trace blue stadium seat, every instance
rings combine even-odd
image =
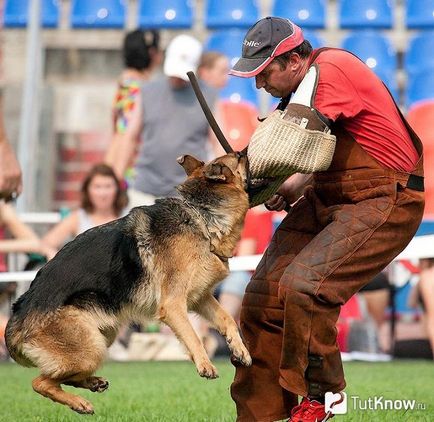
[[[352,52],[362,60],[376,73],[381,72],[396,71],[397,63],[396,51],[387,37],[375,31],[358,31],[352,33],[343,40],[342,44],[342,48]]]
[[[434,67],[434,31],[423,31],[412,38],[409,43],[405,56],[404,66],[410,77],[419,71],[426,67]]]
[[[392,13],[392,9],[388,0],[340,0],[340,10],[339,14],[340,18],[340,28],[357,28],[361,29],[366,28],[391,28],[393,24]]]
[[[211,51],[211,50],[220,52],[224,54],[229,58],[231,67],[234,65],[241,55],[243,42],[245,34],[244,30],[232,29],[234,30],[219,30],[211,33],[206,42],[204,48],[205,51]]]
[[[421,29],[434,28],[434,0],[407,0],[406,17],[406,24],[408,28],[419,28]]]
[[[411,106],[417,102],[425,100],[434,100],[434,67],[429,67],[420,71],[411,77],[408,82],[407,93],[407,106]]]
[[[419,236],[428,235],[434,234],[434,220],[427,219],[423,219],[415,235],[415,236]]]
[[[350,51],[356,55],[368,65],[387,86],[394,97],[395,101],[400,102],[398,85],[396,77],[397,63],[397,57],[396,52],[389,39],[380,33],[373,31],[355,31],[345,38],[342,43],[342,47],[346,50]]]
[[[71,26],[74,28],[123,28],[125,20],[125,6],[123,0],[73,0],[71,7]]]
[[[318,36],[316,32],[311,30],[304,30],[303,28],[303,34],[305,39],[309,41],[313,48],[316,49],[325,46],[325,43],[323,39],[319,36]]]
[[[220,98],[227,99],[235,103],[246,102],[258,107],[258,91],[255,86],[255,78],[243,78],[231,76],[226,87],[220,92]]]
[[[325,28],[325,9],[323,0],[304,0],[301,2],[297,1],[279,0],[274,0],[274,3],[272,11],[272,15],[291,19],[295,23],[303,28]]]
[[[246,28],[252,26],[259,18],[259,10],[256,0],[208,0],[207,3],[205,15],[205,26],[210,29],[227,28]]]
[[[27,26],[28,22],[29,4],[29,0],[6,0],[4,7],[4,27],[13,28],[23,28]],[[41,22],[43,27],[48,28],[55,28],[58,26],[59,14],[59,9],[58,0],[41,0]]]
[[[193,21],[193,9],[190,0],[140,0],[139,9],[138,25],[142,28],[165,29],[182,29],[191,28]]]

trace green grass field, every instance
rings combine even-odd
[[[78,392],[94,403],[95,415],[91,416],[78,415],[67,408],[42,397],[32,391],[31,380],[37,374],[36,370],[23,368],[11,363],[0,364],[0,421],[14,422],[33,421],[77,421],[81,420],[102,421],[231,421],[235,420],[235,409],[229,394],[229,389],[233,374],[233,369],[228,360],[218,360],[216,364],[220,373],[220,378],[216,380],[204,380],[198,376],[193,365],[187,362],[107,363],[98,374],[108,378],[110,382],[109,390],[101,394],[65,387],[69,390]],[[345,368],[348,386],[346,391],[349,396],[356,395],[365,400],[374,396],[382,396],[386,399],[413,399],[426,406],[426,410],[400,411],[383,410],[373,411],[351,410],[353,400],[349,400],[349,414],[332,419],[338,421],[434,421],[434,363],[429,362],[402,361],[387,363],[346,363]]]

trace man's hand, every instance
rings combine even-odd
[[[9,142],[5,139],[0,139],[0,199],[4,199],[7,201],[15,198],[22,192],[22,174],[21,169],[14,152]]]
[[[269,200],[264,203],[265,207],[270,211],[281,211],[287,208],[288,203],[287,202],[283,195],[279,193],[275,193]]]
[[[267,201],[264,205],[268,210],[273,211],[289,210],[290,206],[299,199],[302,195],[305,188],[307,186],[311,183],[311,175],[297,173],[292,176],[284,182],[274,196]]]

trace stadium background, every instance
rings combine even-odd
[[[222,50],[234,60],[240,52],[243,35],[248,27],[260,17],[273,14],[289,17],[301,26],[315,47],[326,45],[346,48],[358,54],[386,83],[405,112],[420,100],[434,99],[434,72],[429,70],[434,64],[434,0],[307,0],[303,1],[277,0],[42,0],[42,29],[38,42],[33,41],[36,51],[29,53],[26,49],[31,40],[26,31],[29,19],[27,11],[29,0],[2,0],[1,5],[3,28],[1,32],[1,83],[4,91],[6,126],[12,142],[17,143],[23,131],[21,115],[28,57],[37,61],[34,69],[41,69],[33,75],[33,87],[37,93],[35,126],[38,132],[31,143],[31,160],[24,172],[29,173],[25,209],[29,211],[45,211],[76,204],[81,180],[91,164],[101,159],[110,138],[111,128],[111,105],[117,77],[122,67],[120,49],[125,31],[139,27],[156,27],[162,29],[162,45],[164,49],[170,39],[182,32],[191,33],[205,43],[205,48]],[[251,82],[231,77],[229,85],[222,93],[222,97],[236,103],[249,102],[263,115],[270,110],[270,99],[262,92],[256,93]],[[241,116],[238,123],[231,122],[232,134],[248,130]],[[427,147],[426,168],[430,169],[431,151]],[[423,115],[418,121],[430,120]]]

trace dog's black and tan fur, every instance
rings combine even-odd
[[[155,317],[169,325],[190,353],[200,375],[209,378],[217,378],[217,371],[210,361],[201,342],[188,320],[187,310],[195,311],[210,321],[226,338],[234,357],[247,366],[251,363],[251,358],[241,339],[235,322],[219,305],[212,295],[213,287],[228,274],[227,258],[231,256],[240,235],[248,204],[247,187],[247,157],[237,153],[231,153],[215,160],[207,165],[191,156],[183,156],[178,160],[188,175],[187,180],[178,187],[181,197],[158,200],[155,205],[135,208],[124,218],[87,231],[68,244],[48,263],[39,271],[29,290],[14,304],[13,313],[6,330],[6,343],[12,357],[21,365],[38,367],[42,373],[32,383],[35,391],[80,413],[93,413],[93,407],[87,400],[63,390],[60,384],[71,385],[95,391],[105,391],[109,382],[93,375],[103,361],[108,347],[113,341],[120,326],[129,321],[140,321],[144,318]]]

